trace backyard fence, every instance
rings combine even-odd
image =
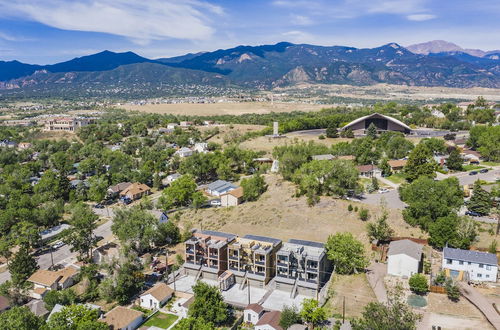
[[[445,287],[439,286],[432,286],[432,285],[429,287],[429,291],[433,293],[435,293],[446,294],[447,292]]]

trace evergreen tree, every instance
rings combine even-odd
[[[386,177],[392,175],[392,170],[388,162],[387,158],[383,158],[380,163],[379,166],[379,167],[382,172],[382,176]]]
[[[451,170],[458,171],[462,171],[463,169],[463,160],[457,148],[454,148],[450,153],[449,157],[446,161],[446,166]]]
[[[492,201],[490,193],[483,189],[480,184],[479,180],[474,183],[473,190],[473,194],[468,205],[468,210],[476,212],[482,215],[489,215],[492,204]]]
[[[37,263],[33,256],[29,254],[28,248],[22,244],[19,250],[9,264],[8,268],[11,274],[11,280],[14,286],[18,288],[23,287],[29,277],[39,268]]]
[[[339,136],[339,134],[336,126],[332,125],[331,125],[327,127],[326,132],[326,136],[329,138],[338,138]]]
[[[367,131],[366,135],[371,138],[374,139],[376,139],[377,135],[377,128],[374,123],[371,123],[368,128]]]
[[[433,178],[436,176],[435,172],[437,165],[434,160],[432,152],[425,143],[420,142],[416,147],[410,154],[406,165],[404,169],[405,175],[408,181],[413,181],[422,176],[427,176]]]

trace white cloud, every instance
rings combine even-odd
[[[290,15],[291,19],[291,22],[295,25],[300,25],[304,26],[313,24],[313,20],[310,17],[301,15],[292,14]]]
[[[223,8],[202,1],[192,0],[177,1],[173,0],[148,0],[144,1],[128,0],[76,0],[72,1],[56,0],[37,1],[33,0],[0,0],[0,16],[6,16],[32,20],[53,27],[66,30],[101,32],[127,37],[136,43],[144,44],[151,40],[159,40],[172,38],[194,40],[209,38],[214,32],[209,15],[223,15]]]
[[[407,16],[407,19],[413,21],[424,21],[434,19],[438,16],[435,15],[429,14],[413,14]]]

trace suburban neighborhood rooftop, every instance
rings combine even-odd
[[[485,252],[466,250],[445,247],[443,250],[443,257],[446,259],[464,260],[463,261],[478,263],[494,265],[496,266],[498,263],[497,256],[494,254]]]

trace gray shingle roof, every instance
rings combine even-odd
[[[423,246],[408,239],[393,241],[389,244],[389,249],[388,254],[389,256],[393,255],[404,254],[413,258],[417,260],[421,259],[422,250]]]
[[[497,266],[498,263],[496,255],[491,253],[476,251],[458,249],[445,247],[443,250],[443,258],[448,259],[460,260],[470,262],[476,263],[487,264]]]
[[[208,190],[213,191],[225,191],[229,189],[235,189],[238,187],[229,182],[224,180],[218,180],[211,183],[207,185]]]

